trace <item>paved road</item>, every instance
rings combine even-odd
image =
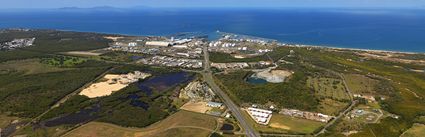
[[[342,112],[336,117],[326,124],[320,131],[313,135],[316,136],[317,136],[321,134],[325,133],[326,129],[335,124],[335,122],[342,118],[344,116],[358,104],[358,101],[353,99],[353,95],[346,82],[345,78],[341,73],[333,71],[333,70],[328,69],[316,66],[311,64],[306,64],[312,66],[315,68],[318,68],[324,70],[325,70],[339,76],[341,78],[344,85],[346,91],[350,98],[351,102],[349,107]]]
[[[335,118],[332,120],[322,128],[322,130],[315,134],[313,135],[316,136],[317,136],[321,134],[325,133],[326,129],[333,125],[334,123],[335,125],[335,122],[344,116],[351,110],[352,110],[352,108],[356,106],[358,102],[357,100],[354,100],[349,107],[342,112]]]
[[[242,114],[241,109],[229,98],[225,92],[223,92],[215,82],[213,78],[212,73],[210,68],[210,64],[208,51],[208,47],[206,45],[203,47],[204,57],[204,70],[202,73],[203,77],[205,81],[217,95],[222,98],[225,105],[226,105],[240,124],[244,130],[246,135],[249,137],[259,137],[260,135],[254,129],[251,124],[250,125]]]

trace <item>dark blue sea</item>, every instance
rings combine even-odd
[[[425,52],[425,10],[389,9],[382,10],[376,9],[143,9],[145,10],[127,9],[94,10],[86,9],[58,9],[52,10],[0,11],[0,28],[26,28],[53,29],[110,33],[115,33],[133,35],[168,35],[182,32],[209,33],[217,31],[235,33],[267,38],[274,39],[286,43],[317,45],[339,47],[369,49],[420,52]]]

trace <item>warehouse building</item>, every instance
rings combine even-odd
[[[222,103],[214,102],[209,102],[208,101],[207,106],[212,107],[213,107],[217,108],[222,106],[223,104]]]
[[[255,108],[251,108],[251,107],[247,109],[248,114],[250,115],[252,119],[253,119],[258,123],[264,125],[268,125],[269,122],[272,116],[272,111],[261,109]]]
[[[171,46],[171,43],[170,42],[162,41],[147,41],[145,45],[150,46],[157,46],[164,47]]]

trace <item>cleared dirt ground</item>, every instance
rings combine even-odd
[[[103,53],[98,53],[87,51],[69,51],[71,52],[67,52],[65,53],[71,55],[75,55],[90,56],[98,56],[102,54]]]
[[[111,84],[107,81],[109,81],[113,79],[118,78],[121,76],[119,75],[115,75],[107,74],[109,75],[105,75],[104,79],[108,80],[106,81],[95,83],[86,88],[80,92],[80,95],[84,95],[90,98],[105,96],[112,94],[114,92],[124,88],[129,85],[125,84],[121,84],[120,82],[113,83],[115,84]]]
[[[179,109],[181,109],[194,112],[203,113],[204,113],[212,109],[212,108],[207,106],[207,102],[189,102],[185,104]]]

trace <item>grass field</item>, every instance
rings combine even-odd
[[[172,128],[174,129],[170,129],[164,132],[161,132],[157,134],[155,134],[155,137],[208,137],[211,133],[211,132],[206,130],[193,128]]]
[[[333,115],[334,116],[336,115],[342,110],[349,105],[345,102],[342,102],[327,98],[324,99],[320,100],[320,105],[318,107],[318,112],[329,115]]]
[[[69,126],[64,125],[60,126],[50,127],[41,128],[37,128],[27,127],[24,129],[19,130],[17,133],[19,135],[23,135],[31,137],[58,137],[62,135],[72,128],[72,126]]]
[[[103,60],[113,61],[124,62],[130,62],[138,60],[142,58],[145,58],[151,56],[151,55],[144,54],[140,53],[136,53],[120,52],[110,52],[102,54],[98,57]]]
[[[245,118],[249,124],[250,124],[254,127],[256,131],[260,132],[269,133],[289,133],[289,131],[284,129],[275,128],[271,128],[271,127],[258,124],[253,120],[245,110],[244,111],[243,109],[242,114]]]
[[[275,113],[273,113],[272,117],[268,126],[258,124],[252,119],[246,111],[242,111],[244,112],[242,113],[248,121],[258,132],[269,133],[280,133],[301,134],[308,134],[313,132],[320,127],[324,125],[324,123],[308,120],[304,119],[294,118],[287,116]]]
[[[298,133],[308,134],[313,132],[322,126],[326,125],[325,124],[325,123],[318,122],[304,119],[296,118],[291,117],[279,114],[273,114],[272,118],[270,122],[270,126],[275,127],[281,128],[282,129],[287,130]]]
[[[307,85],[314,89],[316,94],[319,96],[324,97],[331,98],[337,100],[349,100],[349,96],[345,90],[341,80],[330,78],[315,78],[309,77],[307,81]]]
[[[68,70],[72,69],[70,68],[62,68],[54,67],[41,63],[40,64],[40,59],[27,59],[25,60],[10,61],[6,62],[0,64],[0,74],[7,74],[13,72],[20,72],[26,75],[33,74],[45,73],[52,72],[56,72]]]
[[[425,95],[424,88],[425,90],[425,83],[424,74],[413,72],[400,68],[393,67],[395,65],[402,66],[406,66],[406,64],[395,63],[378,60],[361,60],[356,56],[349,52],[345,53],[327,52],[310,52],[310,55],[317,56],[311,59],[320,59],[319,61],[313,60],[310,63],[320,66],[326,67],[331,65],[336,66],[340,66],[340,68],[336,67],[329,68],[341,72],[346,70],[351,71],[360,70],[362,73],[380,76],[387,80],[380,80],[379,84],[376,85],[376,94],[387,96],[380,104],[383,110],[401,116],[403,119],[384,118],[379,124],[369,124],[362,128],[361,132],[357,133],[356,136],[369,136],[378,135],[388,137],[397,137],[404,131],[410,128],[417,116],[421,116],[425,110],[425,104],[422,99]],[[362,80],[354,80],[357,81],[364,81]],[[338,130],[333,131],[338,133]],[[360,89],[362,88],[358,87],[356,88]]]
[[[235,58],[231,55],[226,53],[215,52],[211,52],[209,53],[211,62],[220,63],[238,62],[253,62],[264,61],[268,61],[269,59],[265,56],[264,55],[252,57],[246,58]]]
[[[346,80],[347,84],[347,85],[354,94],[373,94],[376,92],[374,91],[375,85],[379,84],[379,81],[377,80],[372,79],[362,75],[356,74],[345,74],[344,76]]]
[[[415,120],[415,122],[425,124],[425,116],[421,116],[419,117]]]
[[[3,128],[9,125],[12,121],[16,120],[20,120],[20,118],[9,116],[2,114],[0,114],[0,128]]]
[[[421,124],[414,124],[413,127],[408,130],[403,134],[399,137],[425,137],[425,125]]]
[[[87,60],[85,59],[76,57],[64,56],[57,56],[53,57],[40,59],[43,64],[51,65],[49,66],[64,67],[71,67],[84,62]]]
[[[176,136],[176,135],[183,136],[207,136],[217,128],[217,118],[212,116],[192,112],[184,111],[179,111],[174,114],[163,120],[145,128],[128,128],[106,123],[96,122],[91,122],[76,129],[72,131],[65,135],[65,137],[72,137],[76,136],[89,137],[109,137],[126,136],[130,137],[135,136],[171,136],[169,135]]]

